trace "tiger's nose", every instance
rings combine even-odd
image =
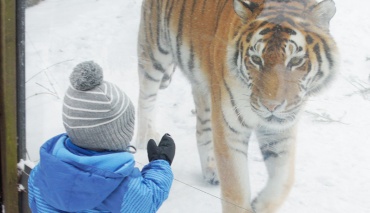
[[[285,103],[285,101],[281,101],[269,100],[262,100],[261,103],[262,106],[265,107],[268,111],[273,112],[281,108]]]

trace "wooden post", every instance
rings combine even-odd
[[[18,192],[17,188],[18,184],[17,167],[17,111],[16,72],[17,50],[16,19],[16,0],[0,0],[0,140],[2,188],[3,194],[3,203],[6,213],[19,213],[18,202]]]

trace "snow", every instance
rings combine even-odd
[[[340,73],[331,86],[320,95],[310,99],[299,125],[296,164],[296,180],[291,193],[279,212],[290,213],[327,213],[370,212],[369,194],[370,190],[370,142],[370,119],[370,85],[368,79],[370,72],[370,42],[365,42],[370,32],[369,2],[365,0],[350,1],[336,0],[337,12],[331,23],[331,31],[337,42],[342,55]],[[94,60],[104,68],[105,79],[119,85],[131,98],[137,107],[138,85],[136,47],[141,0],[46,0],[35,6],[26,9],[26,77],[27,147],[30,164],[35,163],[39,160],[38,150],[42,143],[53,136],[64,131],[61,116],[61,106],[64,93],[69,84],[69,75],[75,65],[86,60]],[[157,106],[158,129],[161,134],[168,132],[176,139],[177,151],[173,164],[175,179],[169,198],[160,209],[160,213],[192,212],[197,213],[221,213],[221,204],[219,186],[211,186],[202,180],[198,153],[195,140],[195,115],[191,112],[194,108],[190,87],[181,72],[177,70],[171,85],[160,93]],[[254,196],[263,187],[267,176],[256,141],[253,136],[250,147],[250,169],[252,192]],[[135,156],[139,167],[147,163],[146,151],[140,150]]]
[[[35,164],[36,165],[34,161],[32,161],[29,159],[20,159],[20,160],[17,165],[17,167],[19,170],[24,171],[26,166],[28,166],[30,168],[34,168]]]

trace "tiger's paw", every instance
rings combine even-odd
[[[267,213],[276,212],[278,208],[279,205],[277,203],[271,202],[262,202],[263,198],[262,200],[259,196],[252,201],[252,207],[255,213]]]
[[[203,177],[206,181],[212,185],[219,185],[219,180],[217,172],[214,168],[207,167],[209,168],[206,168],[204,172]]]
[[[208,156],[206,164],[206,167],[204,168],[203,175],[204,179],[209,183],[213,185],[217,185],[219,184],[219,180],[217,171],[215,157],[214,159],[213,153],[210,153],[210,156]]]

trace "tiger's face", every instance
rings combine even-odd
[[[253,110],[262,120],[262,122],[284,124],[288,124],[293,122],[300,109],[311,86],[306,80],[308,73],[318,71],[313,69],[312,62],[309,57],[307,52],[308,48],[304,37],[300,31],[291,29],[280,24],[271,24],[257,31],[252,37],[245,53],[244,61],[244,65],[249,74],[251,83],[251,106]],[[311,84],[316,81],[310,81]]]
[[[250,94],[250,103],[252,110],[257,114],[260,119],[260,123],[264,126],[271,126],[280,128],[284,126],[290,126],[295,123],[296,119],[301,111],[307,97],[311,94],[320,90],[332,78],[335,68],[335,55],[336,49],[335,44],[328,32],[313,26],[312,31],[309,31],[309,25],[306,21],[303,27],[296,23],[294,27],[291,21],[269,22],[265,19],[252,22],[247,26],[247,30],[234,45],[234,51],[233,56],[239,79],[248,87]]]

